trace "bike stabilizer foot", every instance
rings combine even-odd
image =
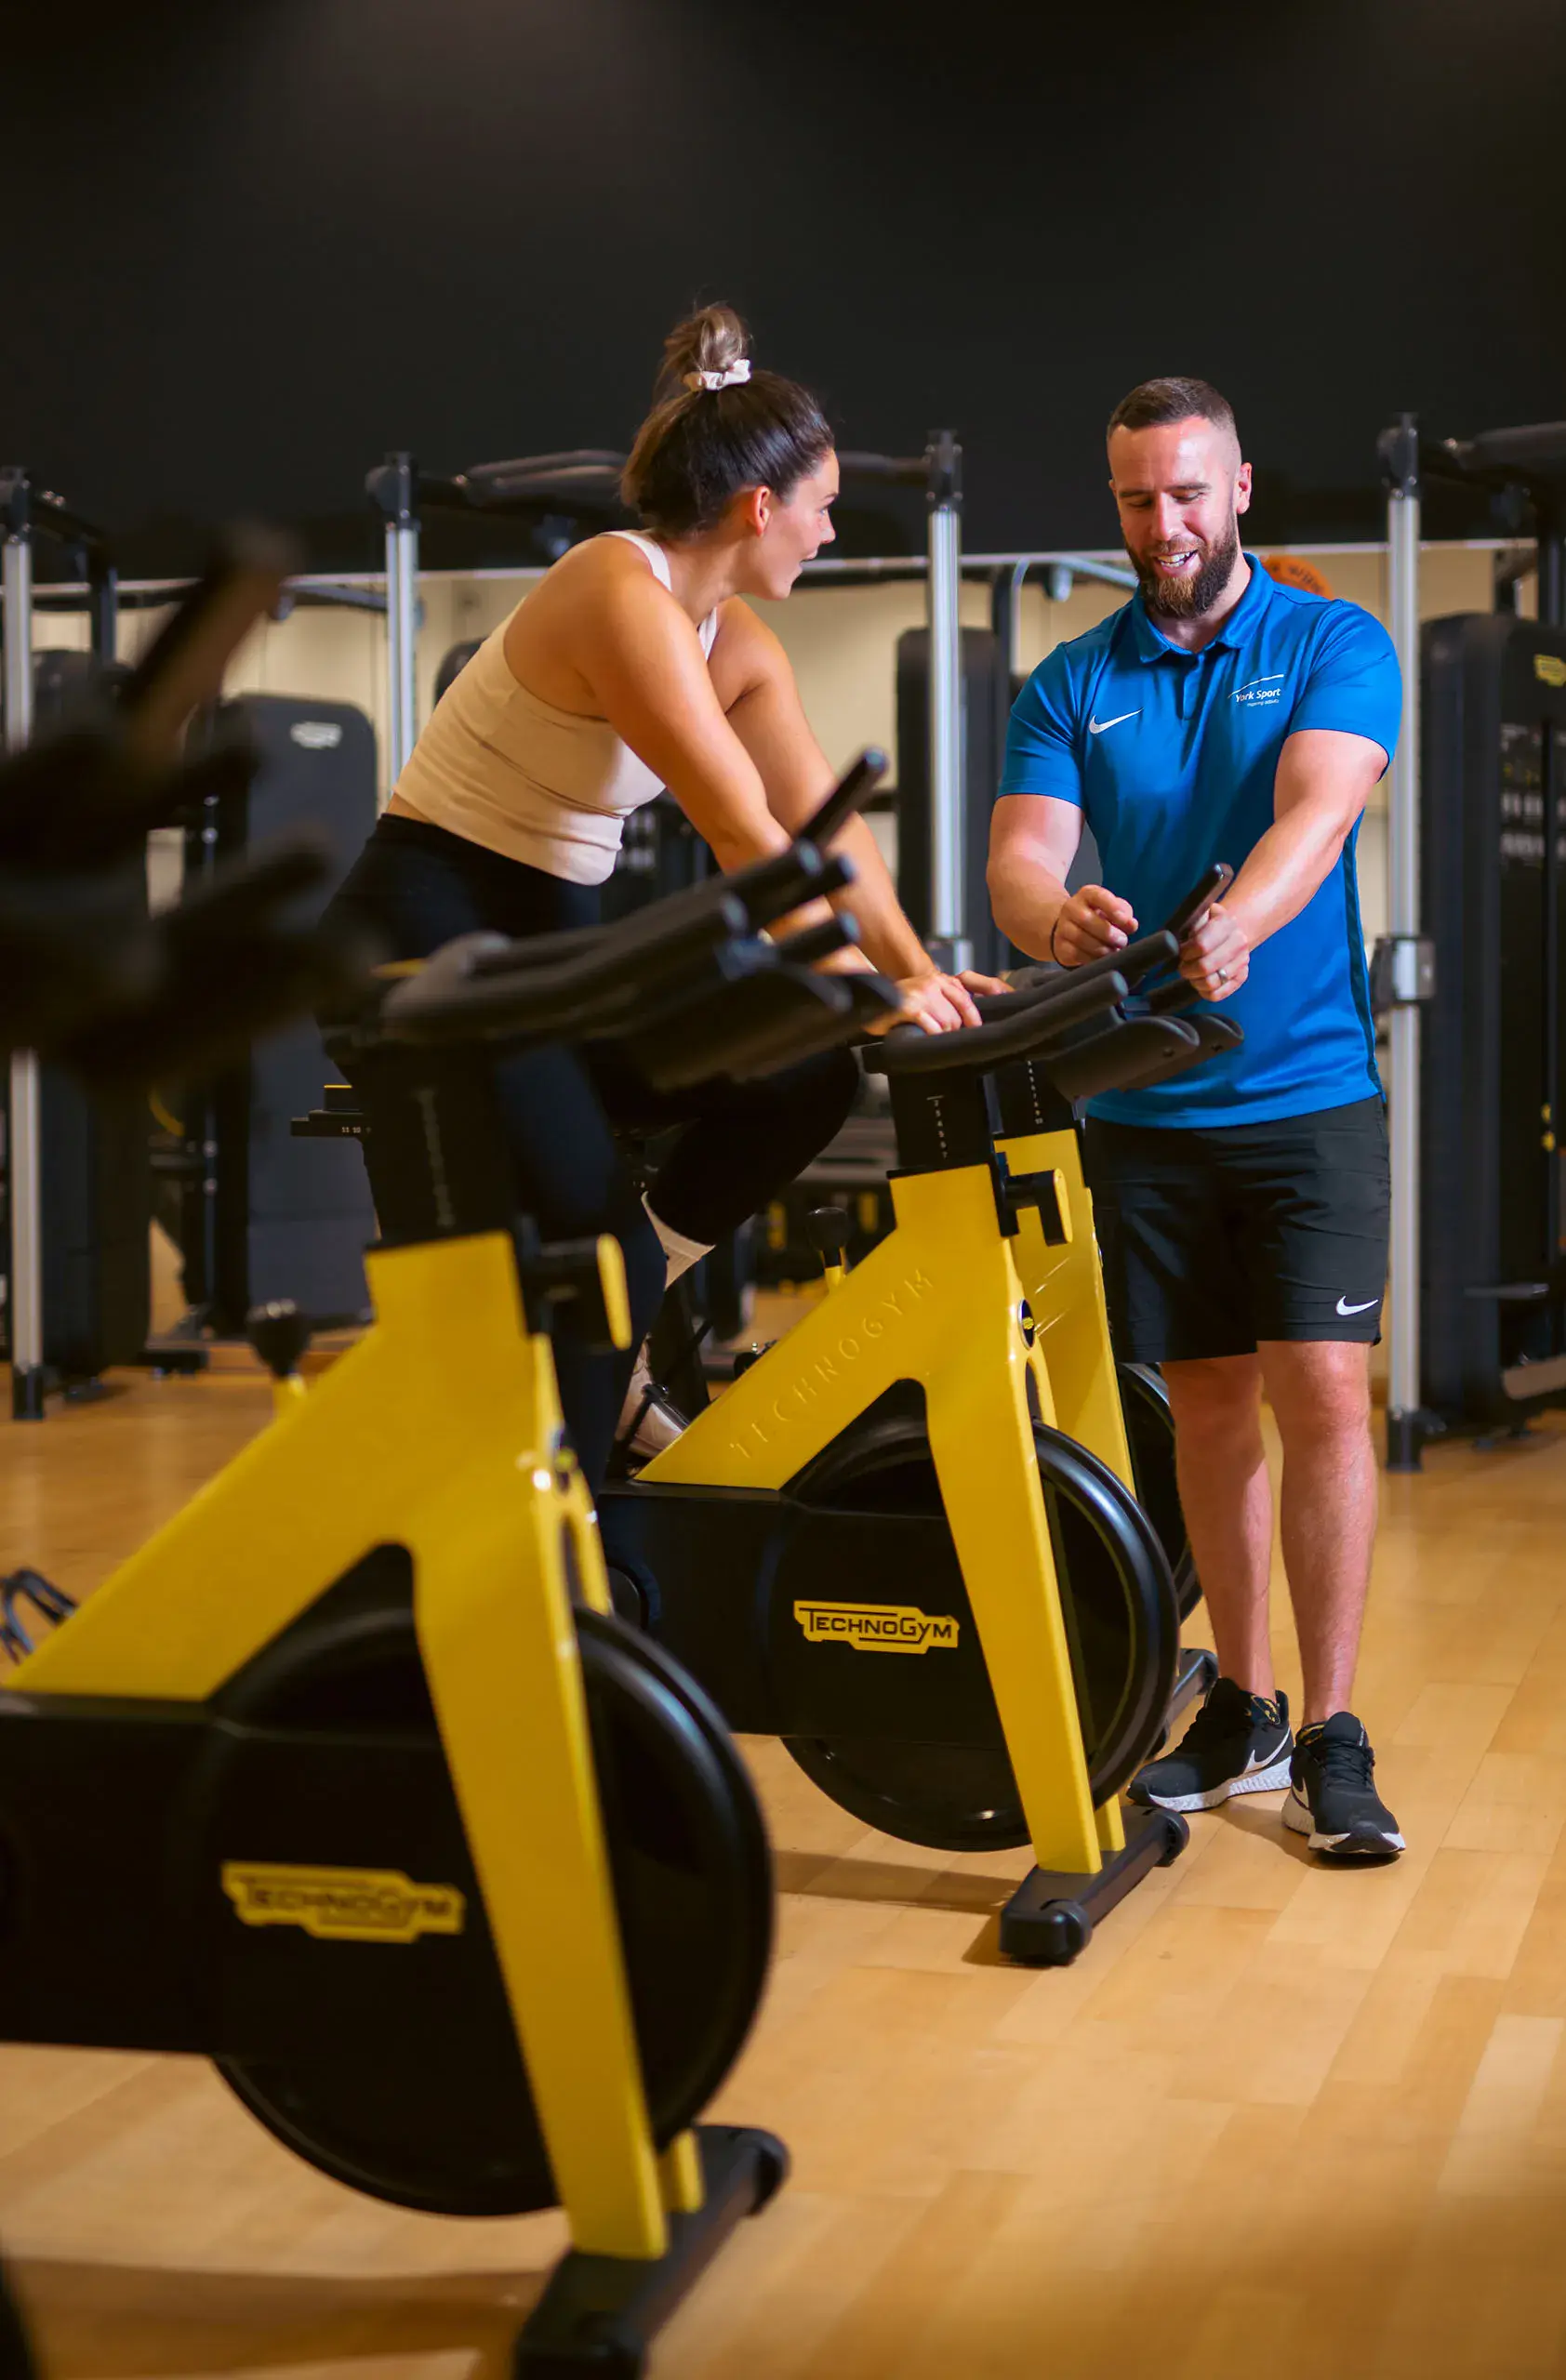
[[[1178,1814],[1123,1806],[1126,1844],[1121,1851],[1108,1855],[1099,1872],[1090,1875],[1034,1869],[1002,1910],[999,1946],[1003,1955],[1029,1964],[1065,1965],[1073,1962],[1091,1939],[1095,1922],[1121,1900],[1154,1867],[1171,1864],[1188,1842],[1188,1827]]]
[[[705,2202],[697,2213],[669,2215],[669,2246],[661,2258],[644,2261],[570,2251],[556,2268],[515,2347],[512,2370],[515,2380],[640,2380],[655,2336],[738,2223],[765,2205],[788,2175],[788,2154],[780,2140],[758,2129],[702,2125],[697,2131],[704,2175]]]

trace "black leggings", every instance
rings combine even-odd
[[[626,1253],[633,1348],[617,1358],[591,1355],[565,1323],[555,1330],[556,1363],[565,1420],[591,1488],[602,1485],[635,1354],[657,1312],[665,1285],[665,1256],[611,1128],[651,1132],[684,1125],[649,1192],[662,1223],[686,1238],[711,1244],[766,1205],[833,1136],[848,1111],[858,1077],[851,1055],[835,1051],[753,1081],[715,1080],[675,1094],[657,1094],[613,1048],[547,1046],[498,1058],[494,1075],[517,1181],[518,1201],[548,1241],[611,1232]],[[371,927],[397,958],[425,958],[455,936],[483,929],[518,939],[600,922],[599,889],[569,883],[421,821],[391,813],[381,818],[332,906]]]

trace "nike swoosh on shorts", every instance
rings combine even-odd
[[[1110,727],[1140,715],[1140,706],[1137,708],[1103,722],[1090,718],[1088,732],[1092,735],[1099,735]]]
[[[1339,1316],[1347,1317],[1369,1311],[1380,1302],[1379,1297],[1356,1304],[1347,1304],[1340,1293],[1335,1311]]]

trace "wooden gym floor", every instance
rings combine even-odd
[[[772,2125],[793,2149],[793,2182],[732,2244],[663,2337],[659,2380],[1316,2380],[1320,2373],[1511,2380],[1566,2370],[1566,1423],[1501,1453],[1434,1449],[1423,1477],[1388,1481],[1360,1701],[1411,1851],[1391,1870],[1324,1873],[1281,1830],[1275,1795],[1196,1822],[1191,1850],[1111,1916],[1076,1969],[1029,1975],[997,1962],[991,1908],[1023,1861],[955,1862],[869,1835],[820,1799],[771,1743],[750,1745],[773,1820],[783,1892],[780,1953],[758,2033],[714,2113]],[[290,2380],[502,2380],[506,2344],[562,2241],[558,2217],[458,2226],[380,2207],[320,2178],[260,2133],[200,2062],[0,2047],[0,2228],[53,2380],[279,2374]],[[0,1570],[26,1558],[83,1593],[265,1420],[266,1386],[234,1375],[126,1386],[107,1403],[0,1430]]]

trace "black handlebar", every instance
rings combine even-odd
[[[1183,1065],[1238,1045],[1242,1034],[1229,1020],[1188,1020],[1177,1015],[1199,997],[1178,977],[1132,1002],[1133,987],[1176,961],[1184,937],[1232,880],[1233,870],[1225,863],[1214,863],[1178,905],[1164,925],[1113,953],[1072,970],[1049,962],[1015,971],[1010,993],[977,998],[979,1027],[936,1038],[896,1031],[866,1059],[869,1068],[893,1076],[967,1069],[982,1073],[1012,1059],[1038,1060],[1068,1099],[1151,1082]]]
[[[857,947],[860,938],[857,923],[851,914],[834,913],[819,924],[793,934],[775,945],[780,959],[794,966],[809,966],[846,947]]]
[[[1482,432],[1466,441],[1447,441],[1446,451],[1463,469],[1499,474],[1537,475],[1553,478],[1566,476],[1566,422],[1552,422]]]
[[[1165,927],[1138,939],[1121,950],[1068,970],[1053,961],[1015,970],[1011,978],[1015,992],[1046,992],[1055,983],[1089,984],[1110,972],[1123,976],[1130,985],[1140,982],[1144,977],[1173,962],[1178,957],[1179,938]]]
[[[1211,866],[1164,922],[1164,931],[1174,934],[1178,942],[1183,942],[1203,915],[1222,895],[1233,879],[1234,871],[1227,863],[1217,862]]]
[[[974,1028],[933,1035],[912,1026],[895,1030],[865,1056],[867,1068],[892,1076],[962,1070],[985,1071],[1019,1056],[1047,1058],[1048,1051],[1075,1028],[1106,1012],[1127,996],[1129,987],[1124,977],[1111,972],[1095,974],[1090,983],[1074,983],[1052,998],[1016,999],[1009,1014]]]
[[[494,937],[467,937],[438,954],[419,973],[398,983],[357,1030],[361,1041],[592,1036],[624,1028],[655,996],[670,996],[686,976],[709,997],[723,978],[712,971],[724,945],[736,945],[735,975],[752,977],[800,963],[853,939],[853,926],[830,919],[775,951],[748,939],[805,902],[835,892],[854,880],[849,861],[822,853],[821,844],[856,810],[885,769],[884,755],[869,750],[856,761],[786,852],[730,876],[707,879],[613,926],[510,945]]]
[[[824,847],[859,809],[885,773],[888,763],[886,754],[878,747],[866,747],[802,829],[802,838],[818,848]]]
[[[840,472],[844,479],[873,480],[925,487],[929,475],[928,455],[902,457],[863,451],[844,451],[838,455]]]
[[[609,450],[578,450],[470,467],[451,483],[468,505],[480,509],[575,494],[617,499],[626,456]]]

